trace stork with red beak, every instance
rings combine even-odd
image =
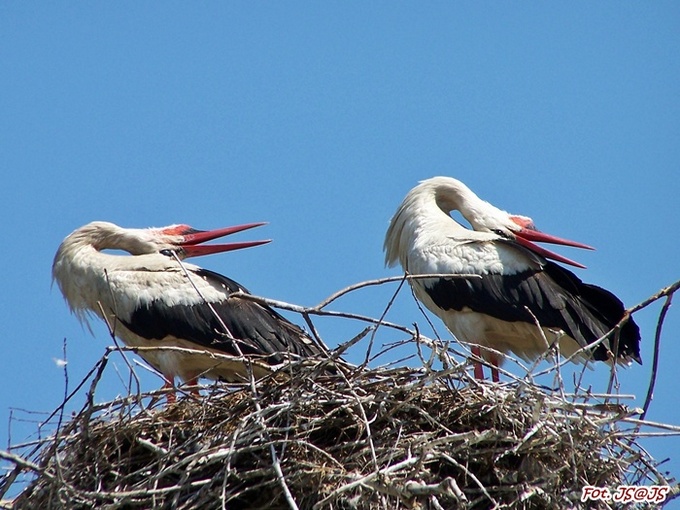
[[[416,296],[428,309],[441,318],[456,338],[473,346],[473,353],[491,363],[493,381],[499,381],[497,368],[504,360],[495,352],[506,353],[511,351],[525,359],[534,359],[556,342],[562,355],[570,356],[593,343],[611,331],[624,317],[625,309],[620,300],[610,292],[594,285],[583,283],[576,275],[548,259],[583,268],[580,264],[535,244],[541,242],[591,249],[586,245],[539,232],[529,217],[512,215],[482,200],[460,181],[449,177],[436,177],[423,181],[409,192],[392,219],[385,238],[386,265],[392,266],[399,262],[410,275],[429,274],[476,275],[472,277],[411,279],[410,283]],[[638,326],[630,318],[616,334],[584,352],[582,358],[627,363],[633,360],[641,363],[639,346],[640,335]],[[458,210],[474,230],[469,230],[454,220],[449,213]],[[483,379],[482,365],[475,362],[475,378]]]
[[[167,388],[173,387],[175,376],[194,385],[200,376],[232,382],[248,380],[250,372],[258,379],[270,372],[270,367],[293,359],[317,356],[325,352],[325,348],[311,339],[304,331],[267,306],[232,295],[237,292],[248,293],[246,289],[229,278],[188,263],[179,264],[181,259],[262,245],[270,241],[250,241],[221,244],[202,244],[208,241],[262,225],[255,223],[202,232],[185,225],[174,225],[162,228],[128,229],[106,222],[93,222],[76,230],[64,239],[55,256],[52,273],[71,310],[83,322],[93,315],[106,320],[116,334],[126,345],[134,347],[177,347],[204,350],[221,356],[197,355],[170,349],[145,350],[139,354],[164,376]],[[103,250],[124,250],[130,255],[110,253]],[[174,400],[174,393],[169,393],[169,401]]]

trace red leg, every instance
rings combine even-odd
[[[168,392],[166,398],[167,400],[167,404],[175,404],[176,402],[176,395],[173,382],[167,379],[166,380],[166,381],[162,388],[164,390],[168,389],[172,391]]]
[[[483,367],[481,363],[477,361],[473,361],[475,379],[480,380],[484,380]],[[473,355],[481,358],[481,350],[479,346],[473,346],[471,349]]]
[[[195,396],[196,397],[200,397],[200,392],[198,388],[198,377],[194,377],[194,378],[188,380],[187,383],[188,386],[193,387],[191,390],[191,394]]]
[[[498,381],[499,383],[499,375],[498,368],[500,365],[500,360],[498,356],[494,354],[492,354],[490,358],[490,361],[492,365],[492,370],[491,368],[492,376],[492,381],[497,383]]]

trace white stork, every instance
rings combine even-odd
[[[537,230],[529,217],[511,215],[482,200],[460,181],[449,177],[435,177],[423,181],[409,192],[392,219],[385,238],[386,265],[393,266],[399,261],[407,274],[474,274],[482,278],[431,278],[409,280],[415,294],[426,307],[440,318],[457,339],[473,345],[473,353],[491,364],[493,381],[499,381],[497,368],[503,360],[488,348],[504,353],[511,351],[525,359],[536,358],[557,340],[562,354],[568,356],[594,342],[612,329],[624,316],[625,308],[619,299],[607,290],[583,282],[571,272],[547,259],[551,259],[581,267],[585,267],[531,242],[536,241],[592,249],[586,245],[545,234]],[[616,340],[610,337],[583,357],[628,363],[632,360],[641,363],[639,347],[640,337],[638,326],[630,318],[621,329]],[[449,213],[458,210],[474,229],[469,230],[454,220]],[[475,363],[475,378],[483,379],[482,365]],[[541,325],[542,335],[535,321]]]
[[[179,264],[178,259],[251,247],[270,242],[262,241],[204,245],[200,243],[262,225],[257,223],[201,232],[186,225],[174,225],[162,228],[128,229],[106,222],[94,222],[77,229],[64,239],[55,256],[52,273],[72,312],[89,327],[88,317],[94,315],[106,320],[116,334],[126,345],[134,347],[177,347],[204,350],[233,357],[234,361],[170,350],[145,350],[139,354],[164,376],[166,382],[163,388],[173,388],[175,376],[194,386],[199,376],[231,382],[247,380],[250,369],[259,378],[269,373],[269,367],[291,359],[320,355],[325,349],[316,343],[301,329],[267,306],[231,294],[248,290],[229,278],[191,264]],[[124,250],[131,255],[111,253],[103,250]],[[242,356],[249,356],[250,368],[246,367]],[[170,403],[176,398],[172,392],[167,396]]]

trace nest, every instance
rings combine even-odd
[[[416,368],[382,368],[354,367],[328,359],[317,363],[299,362],[261,380],[238,385],[215,384],[204,389],[201,398],[189,393],[175,404],[167,405],[161,392],[136,393],[101,404],[94,404],[94,395],[110,353],[121,348],[111,348],[90,373],[91,382],[84,407],[30,453],[23,456],[4,454],[16,467],[0,486],[3,495],[22,470],[35,474],[11,504],[15,509],[148,508],[199,509],[487,509],[610,508],[608,501],[581,502],[584,486],[615,489],[621,486],[670,486],[665,500],[673,499],[678,489],[639,444],[643,422],[632,417],[641,411],[625,407],[616,394],[566,393],[563,386],[552,389],[534,384],[532,377],[514,378],[500,385],[473,380],[468,362],[461,363],[448,356],[451,348],[426,339],[415,330],[411,339],[420,353],[426,343],[434,355]],[[648,501],[637,506],[657,508],[656,502]]]
[[[564,508],[578,506],[584,486],[610,487],[639,484],[668,484],[630,434],[622,434],[616,424],[631,413],[619,404],[578,404],[553,396],[533,385],[515,383],[502,386],[471,382],[460,368],[436,373],[418,369],[341,370],[330,375],[316,367],[298,369],[298,377],[269,379],[239,388],[214,387],[203,399],[187,396],[171,407],[160,403],[157,395],[140,395],[86,408],[65,427],[42,452],[39,475],[14,502],[14,508],[72,509],[81,508],[273,509],[282,508],[470,508]],[[141,404],[150,397],[155,403]]]

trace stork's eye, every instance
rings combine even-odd
[[[172,257],[173,255],[173,251],[169,249],[164,249],[159,251],[159,253],[165,256]]]
[[[491,232],[501,237],[507,238],[508,236],[505,232],[500,229],[491,229]]]

